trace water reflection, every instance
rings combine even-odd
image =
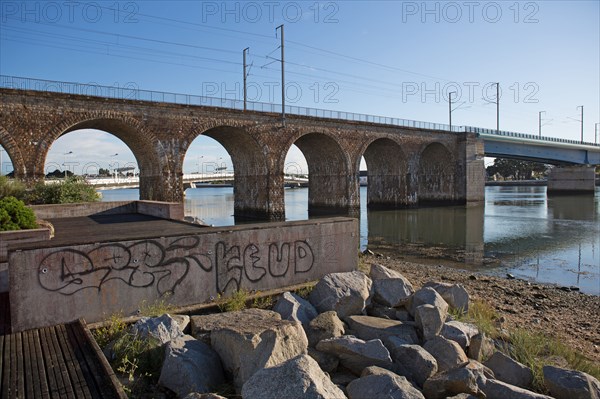
[[[486,187],[485,205],[469,207],[448,207],[371,211],[366,209],[366,187],[361,187],[360,246],[394,245],[403,253],[412,253],[418,257],[438,257],[458,261],[463,267],[500,273],[509,272],[518,276],[544,282],[578,286],[585,292],[600,295],[600,190],[593,196],[553,196],[546,198],[546,187]],[[186,190],[185,216],[193,216],[213,225],[233,225],[233,188],[203,188]],[[308,188],[285,189],[286,213],[288,220],[300,220],[308,218]],[[113,190],[104,192],[104,200],[137,199],[137,190]]]

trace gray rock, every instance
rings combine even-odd
[[[318,312],[311,303],[297,295],[289,292],[285,292],[279,297],[272,310],[280,314],[283,320],[299,321],[303,326],[307,326],[311,320],[318,316]]]
[[[414,321],[414,319],[413,319],[407,309],[402,308],[396,310],[395,319],[401,321]]]
[[[446,398],[448,399],[481,399],[469,394],[463,393],[450,397]]]
[[[403,277],[399,278],[377,279],[373,281],[373,297],[374,301],[386,306],[394,307],[403,306],[414,292],[414,289],[408,280]]]
[[[395,320],[397,311],[396,308],[391,307],[382,305],[376,302],[372,302],[369,306],[366,307],[366,311],[368,316],[383,318],[388,319]]]
[[[335,372],[331,374],[331,378],[332,382],[339,386],[341,386],[345,388],[348,384],[358,378],[357,377],[357,376],[346,369],[342,367],[341,370],[339,369]]]
[[[487,359],[494,353],[495,349],[494,343],[492,339],[488,337],[483,332],[473,336],[470,340],[470,344],[468,350],[468,357],[475,360],[480,361]]]
[[[364,340],[380,339],[387,345],[388,338],[392,336],[401,339],[406,343],[413,344],[419,344],[419,339],[415,327],[412,323],[404,323],[399,321],[391,320],[368,316],[349,316],[346,320],[350,328],[356,336]]]
[[[228,399],[220,395],[213,393],[191,393],[187,395],[182,399]]]
[[[240,390],[245,382],[250,378],[255,371],[262,368],[274,366],[299,355],[307,353],[308,342],[304,331],[300,323],[281,319],[279,314],[271,311],[255,309],[249,309],[241,311],[228,312],[221,322],[213,325],[210,334],[211,346],[219,354],[225,370],[233,375],[233,382],[236,389]]]
[[[483,396],[482,392],[479,387],[480,382],[484,382],[488,378],[493,377],[493,373],[483,365],[476,361],[471,361],[451,370],[437,374],[426,380],[423,386],[423,393],[427,399],[441,399],[452,395],[461,394],[472,395],[478,397]]]
[[[176,321],[179,326],[180,329],[183,333],[187,327],[190,323],[191,318],[187,315],[171,315],[174,320]]]
[[[469,295],[465,288],[460,284],[453,284],[437,282],[429,282],[424,285],[424,287],[430,287],[436,290],[448,304],[452,309],[461,310],[466,313],[469,307]]]
[[[370,268],[369,276],[372,280],[387,279],[391,279],[398,278],[406,280],[412,289],[412,284],[399,272],[385,267],[381,265],[373,263]]]
[[[438,367],[438,371],[442,372],[450,370],[468,362],[468,358],[460,346],[456,342],[448,340],[442,337],[438,336],[424,343],[423,348],[426,350],[436,359]]]
[[[315,349],[309,346],[308,351],[308,355],[314,359],[319,365],[321,369],[325,372],[330,373],[334,372],[337,368],[339,364],[339,360],[336,356],[329,353],[322,352]]]
[[[432,305],[426,304],[418,306],[415,310],[415,321],[423,336],[423,340],[426,341],[433,338],[439,334],[443,328],[447,313],[447,307],[436,307]]]
[[[175,338],[184,335],[178,323],[174,318],[167,314],[161,316],[152,318],[146,317],[142,318],[131,327],[132,332],[145,339],[152,338],[163,344]]]
[[[348,399],[382,398],[397,399],[425,399],[421,392],[413,386],[405,377],[397,375],[389,371],[374,367],[370,367],[364,370],[360,378],[355,380],[347,385]]]
[[[259,370],[244,384],[241,392],[244,399],[265,399],[298,398],[317,399],[346,398],[344,394],[329,378],[312,358],[306,355],[301,355],[274,366]]]
[[[495,379],[526,389],[530,389],[533,381],[533,373],[531,369],[500,352],[495,352],[484,364],[494,372]]]
[[[432,376],[436,374],[438,369],[437,362],[433,356],[423,348],[417,345],[399,345],[391,351],[391,356],[394,363],[394,371],[398,374],[404,376],[413,381],[422,387],[425,381]]]
[[[439,295],[437,291],[430,287],[425,287],[418,290],[411,296],[409,301],[407,305],[407,308],[411,316],[415,317],[416,308],[419,306],[428,304],[445,310],[447,314],[448,305],[443,298]]]
[[[456,342],[460,345],[462,349],[466,351],[470,344],[471,337],[472,337],[478,334],[478,330],[476,326],[458,321],[447,321],[444,325],[440,333],[443,337]]]
[[[341,337],[328,339],[321,341],[317,344],[317,350],[335,355],[340,359],[341,365],[345,367],[356,375],[360,375],[364,368],[371,366],[379,366],[385,368],[392,368],[392,361],[389,352],[380,340],[376,339],[375,340],[365,341],[352,336],[343,336]]]
[[[332,310],[337,312],[338,315],[342,320],[351,315],[363,314],[365,307],[370,296],[371,284],[371,280],[364,273],[357,271],[351,272],[328,274],[319,281],[315,286],[309,297],[309,301],[320,313]]]
[[[551,366],[543,366],[543,372],[545,385],[549,390],[550,394],[557,399],[600,399],[600,382],[595,378],[587,373],[559,368]]]
[[[210,344],[210,332],[215,329],[223,325],[233,325],[239,320],[239,316],[238,312],[225,312],[191,317],[191,335],[198,339]],[[270,319],[277,320],[281,320],[281,315],[275,312],[268,312],[258,309],[246,309],[244,315],[248,318],[253,316],[258,320]]]
[[[221,362],[219,356],[207,345],[199,341],[188,335],[184,335],[173,339],[165,345],[165,356],[158,383],[174,392],[180,397],[182,397],[190,393],[207,393],[213,391],[218,387],[225,382]]]
[[[480,382],[479,386],[482,391],[486,395],[486,399],[553,399],[552,397],[540,394],[493,379],[488,379],[484,382]]]
[[[320,340],[338,337],[344,335],[345,331],[344,325],[337,315],[336,311],[329,311],[320,314],[310,322],[308,327],[305,327],[305,331],[307,335],[310,347],[314,347]]]

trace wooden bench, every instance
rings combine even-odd
[[[16,333],[0,335],[0,398],[12,399],[21,398],[25,399],[36,398],[117,398],[123,399],[127,398],[114,373],[91,334],[84,321],[80,319],[75,322]]]

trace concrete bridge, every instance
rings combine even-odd
[[[359,166],[363,155],[368,167],[368,207],[408,207],[429,204],[462,204],[484,200],[484,140],[476,133],[457,127],[415,121],[295,107],[290,107],[284,124],[275,104],[251,103],[252,111],[240,111],[238,102],[194,96],[134,90],[130,93],[89,93],[90,87],[97,89],[103,87],[17,78],[0,77],[0,133],[0,142],[12,160],[16,177],[32,182],[43,179],[45,160],[52,143],[62,135],[80,129],[99,129],[110,133],[121,139],[133,152],[140,169],[140,200],[183,201],[183,160],[192,141],[201,134],[211,137],[223,145],[231,157],[235,172],[234,187],[234,210],[236,217],[280,220],[285,218],[284,189],[284,161],[289,148],[294,144],[303,152],[309,168],[309,214],[328,213],[356,214],[359,208]]]

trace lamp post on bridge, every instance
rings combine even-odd
[[[111,165],[109,162],[109,166],[110,168],[112,164],[113,170],[114,182],[117,183],[117,172],[118,162],[115,158],[115,160]],[[112,155],[111,154],[111,158],[119,155],[120,154],[116,153]]]
[[[581,108],[581,117],[580,121],[581,125],[581,143],[584,143],[584,127],[583,110],[583,105],[575,107],[578,109]]]
[[[598,144],[598,136],[600,123],[595,123],[595,136],[594,134],[595,139],[594,143],[597,144]]]
[[[73,154],[73,151],[70,151],[66,153],[63,153],[63,159],[64,177],[65,181],[67,177],[66,160],[67,155]]]
[[[546,111],[539,111],[539,129],[539,136],[541,139],[542,135],[542,113],[546,113]]]

